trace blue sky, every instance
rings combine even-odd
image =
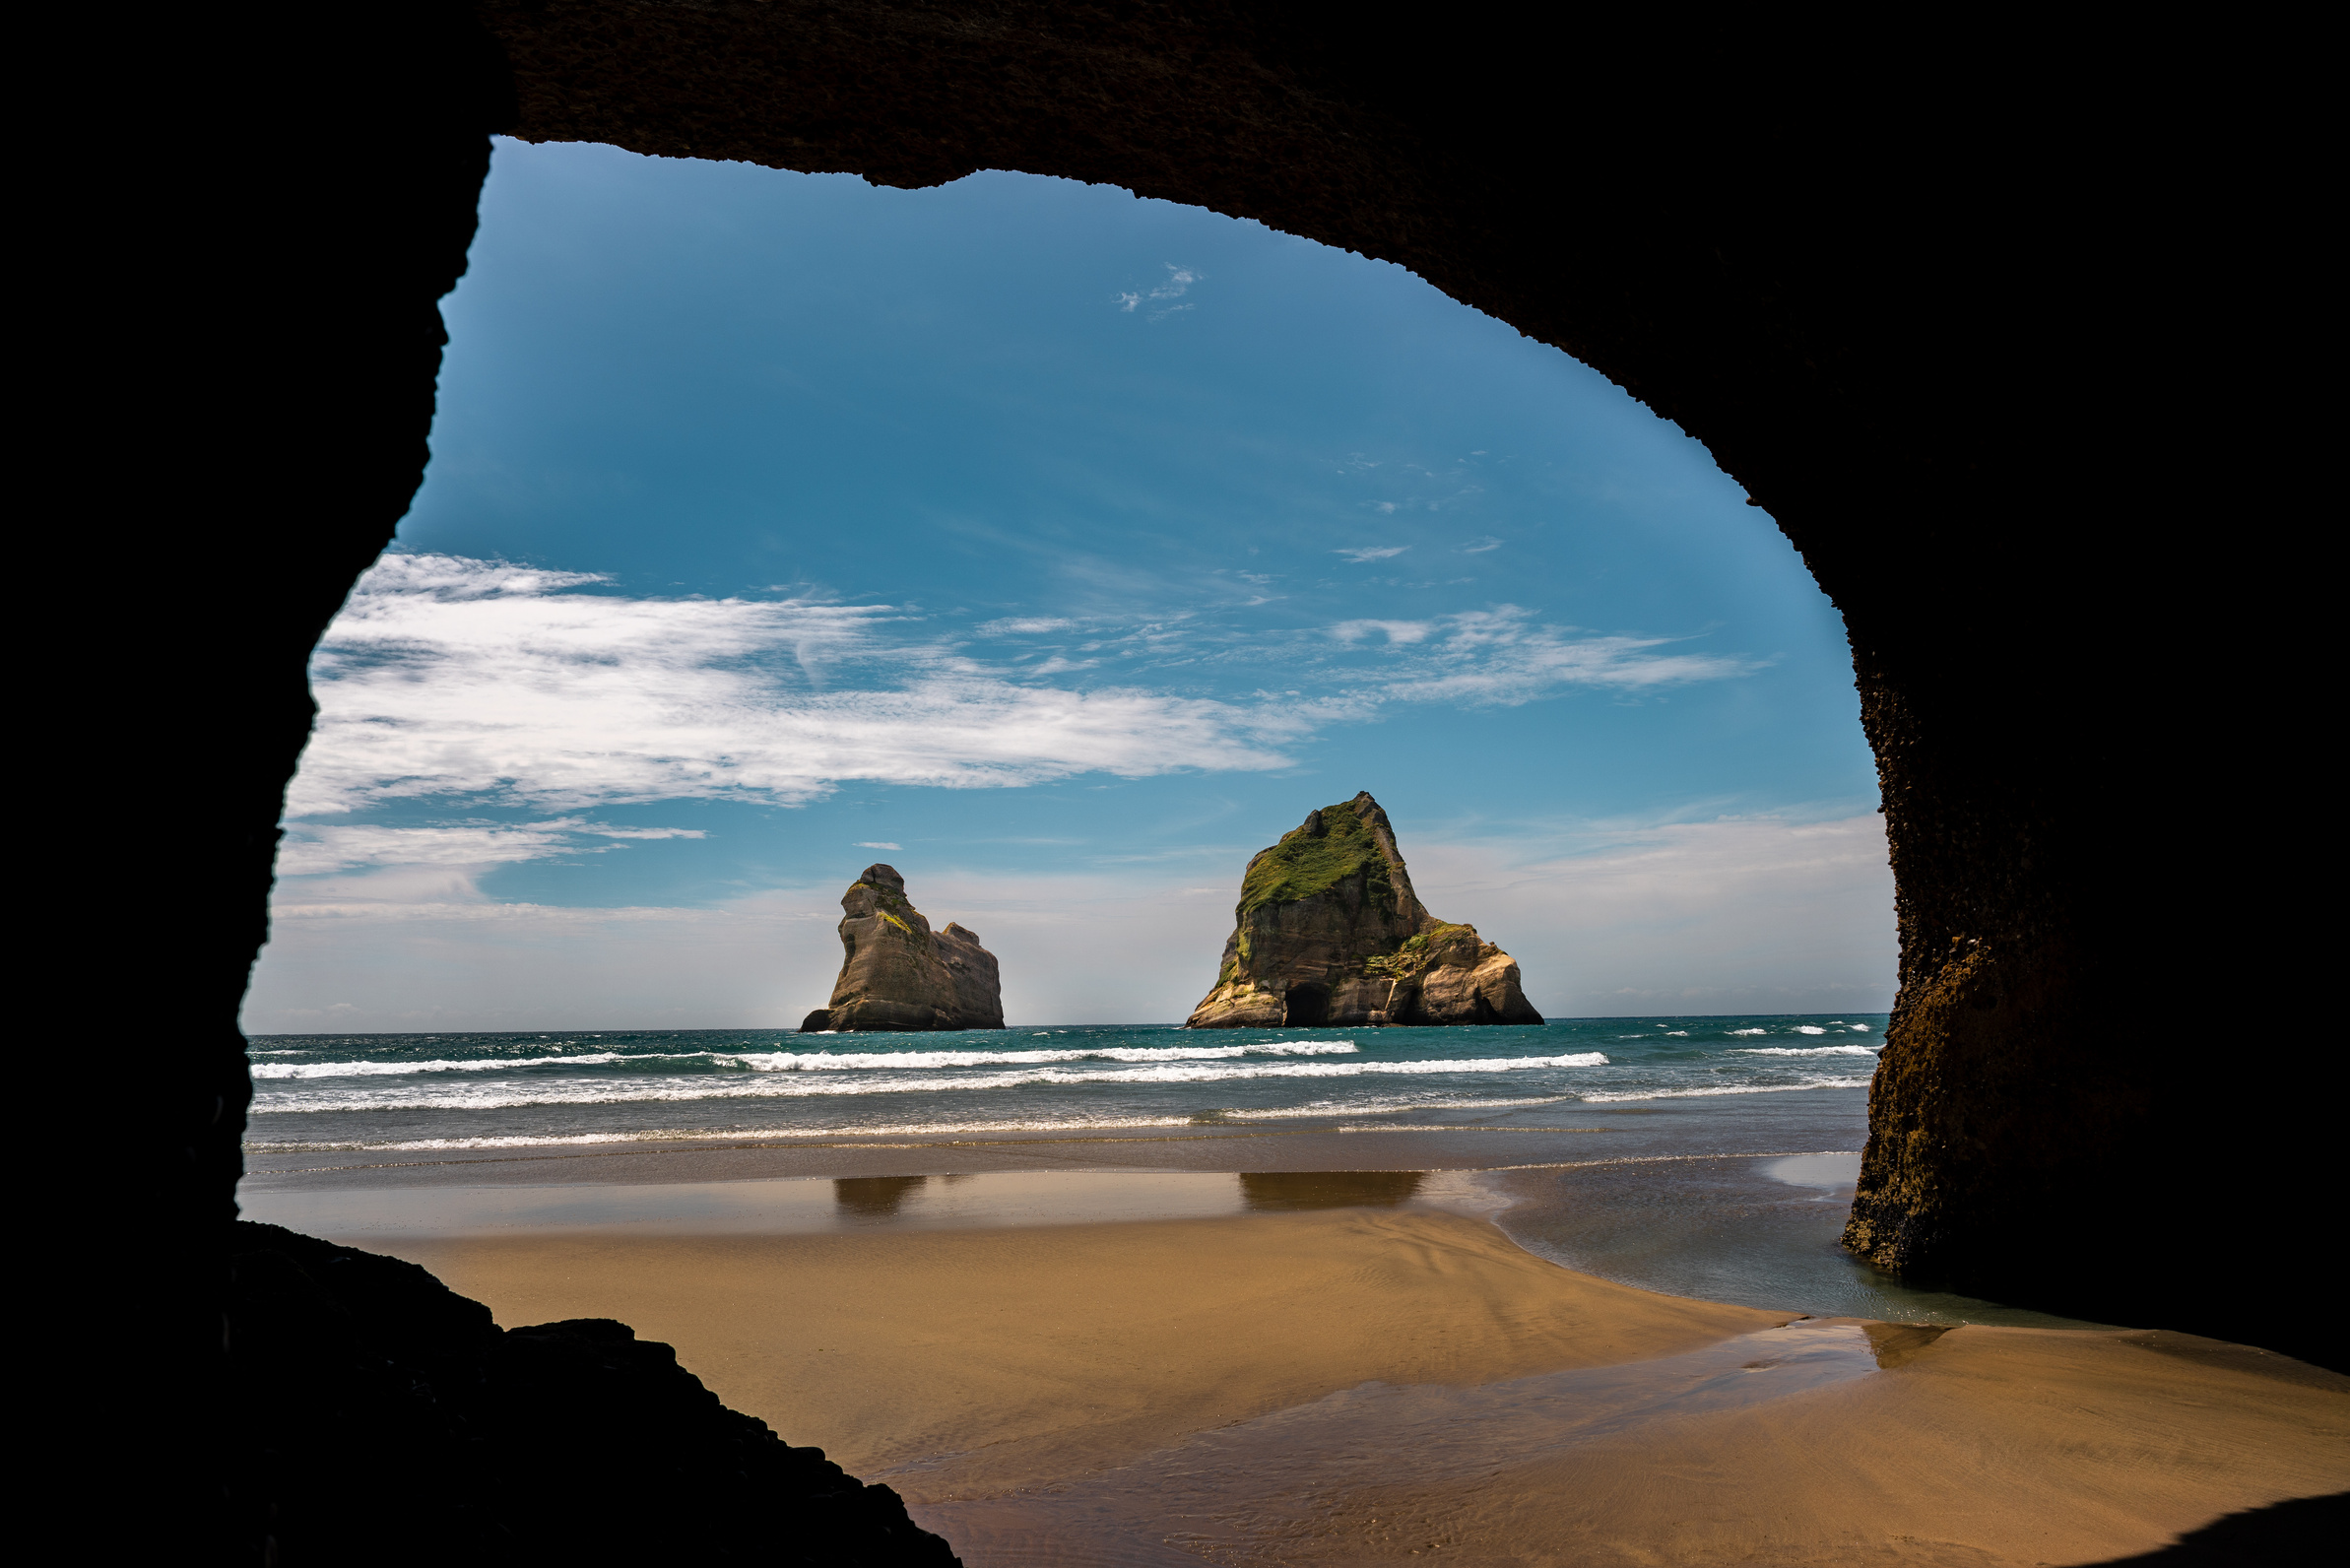
[[[833,899],[869,860],[897,864],[927,913],[975,926],[1006,960],[1008,1008],[1024,1022],[1177,1018],[1209,983],[1243,862],[1315,806],[1370,788],[1396,817],[1425,900],[1517,952],[1537,1006],[1572,1013],[1882,1007],[1892,987],[1891,889],[1841,623],[1780,533],[1697,444],[1584,367],[1389,266],[1218,216],[1064,181],[985,173],[928,192],[575,146],[498,144],[468,276],[445,306],[451,333],[426,482],[395,547],[331,632],[315,672],[325,717],[294,787],[276,927],[246,1013],[251,1029],[768,1024],[819,1004],[835,962]]]

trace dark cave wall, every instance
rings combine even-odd
[[[2179,180],[2209,166],[2151,143],[2129,159],[2068,122],[2059,86],[2085,81],[2059,39],[1946,35],[1927,48],[1658,12],[1634,32],[1582,18],[1318,7],[547,2],[330,9],[283,4],[158,25],[141,106],[160,128],[139,153],[194,170],[133,191],[147,244],[96,266],[87,296],[126,315],[120,362],[84,372],[92,406],[145,418],[140,529],[214,489],[233,492],[233,515],[140,590],[141,645],[168,652],[158,751],[197,759],[192,816],[203,824],[175,870],[189,904],[154,981],[188,1016],[139,1133],[128,1178],[158,1226],[168,1290],[144,1342],[186,1373],[192,1412],[218,1369],[220,1272],[248,1085],[233,1019],[263,924],[278,807],[311,716],[302,674],[315,636],[389,536],[421,477],[441,337],[435,302],[461,273],[490,130],[925,185],[990,166],[1103,181],[1247,218],[1390,261],[1593,365],[1701,439],[1791,538],[1848,620],[1863,720],[1879,760],[1899,893],[1903,976],[1852,1239],[1878,1260],[2047,1306],[2162,1301],[2162,1322],[2295,1347],[2300,1331],[2177,1275],[2151,1249],[2177,1227],[2226,1220],[2241,1246],[2285,1245],[2301,1224],[2317,1100],[2268,1110],[2259,1149],[2196,1101],[2179,1041],[2123,1025],[2113,1003],[2152,972],[2143,915],[2172,895],[2143,856],[2147,835],[2195,784],[2167,753],[2154,706],[2112,639],[2167,588],[2146,539],[2198,484],[2151,399],[2200,339],[2143,331],[2145,300],[2187,275],[2164,249]],[[2175,1192],[2151,1209],[2130,1187],[2189,1131],[2223,1158],[2261,1153],[2277,1195],[2240,1214]]]

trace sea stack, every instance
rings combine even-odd
[[[1322,808],[1249,863],[1215,987],[1190,1016],[1185,1027],[1540,1024],[1543,1017],[1523,998],[1518,963],[1469,925],[1443,922],[1419,905],[1385,812],[1367,791],[1348,802]]]
[[[843,917],[837,929],[844,947],[844,961],[827,1007],[808,1014],[802,1031],[908,1031],[1003,1028],[998,961],[972,932],[952,922],[936,934],[907,898],[902,875],[886,864],[869,866],[842,897]]]

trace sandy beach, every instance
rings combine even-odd
[[[2158,1548],[2225,1514],[2350,1488],[2350,1380],[2263,1352],[2154,1331],[1966,1327],[1936,1334],[1658,1295],[1570,1272],[1523,1251],[1485,1219],[1436,1209],[1355,1209],[1200,1218],[828,1234],[637,1234],[575,1227],[486,1237],[368,1238],[366,1245],[420,1262],[510,1324],[605,1315],[664,1341],[726,1402],[899,1492],[977,1568],[1066,1562],[1383,1562],[1415,1557],[1511,1564],[1789,1563],[2087,1564]]]

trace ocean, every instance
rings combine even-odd
[[[1546,1110],[1820,1092],[1861,1110],[1888,1015],[1845,1014],[1562,1019],[1538,1026],[1189,1031],[1170,1025],[1034,1027],[940,1034],[802,1034],[787,1030],[571,1031],[253,1036],[248,1043],[255,1085],[247,1146],[257,1153],[453,1150],[751,1137],[803,1139],[1086,1133],[1257,1122],[1387,1129],[1540,1124]]]

